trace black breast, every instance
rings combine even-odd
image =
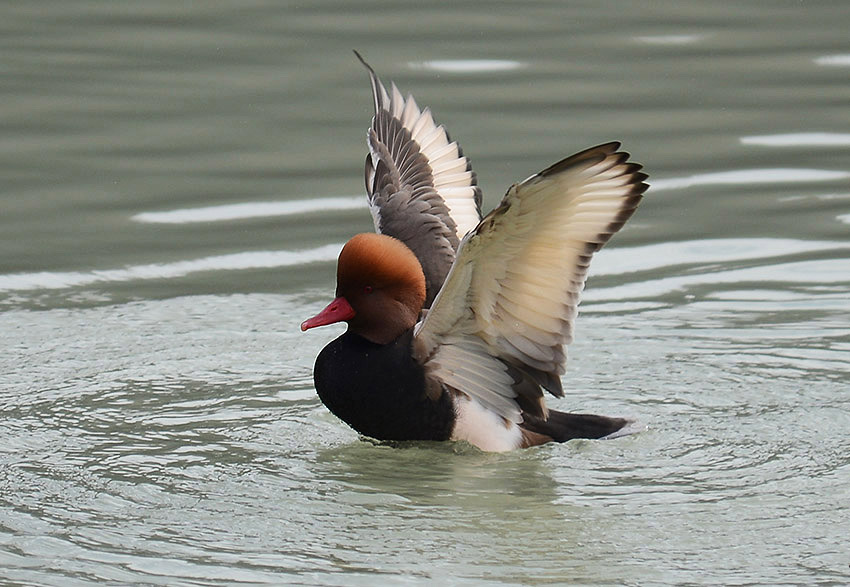
[[[314,380],[319,397],[329,410],[361,434],[381,440],[448,440],[454,424],[455,417],[450,395],[444,391],[436,402],[425,395],[424,369],[411,357],[412,329],[394,341],[386,345],[379,345],[368,341],[358,335],[347,332],[326,346],[317,358],[314,371]]]

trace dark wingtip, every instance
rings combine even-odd
[[[620,141],[613,141],[591,147],[586,149],[561,160],[548,167],[537,174],[542,177],[553,175],[561,172],[577,164],[586,162],[590,160],[601,161],[610,156],[615,155],[620,157],[617,163],[621,163],[629,158],[629,153],[625,152],[618,152],[621,146]]]
[[[368,69],[371,71],[372,69],[362,56],[356,49],[352,49],[353,52],[361,63]]]
[[[358,59],[367,69],[370,75],[370,80],[372,88],[374,106],[376,115],[382,108],[381,87],[381,83],[373,68],[368,64],[362,56],[356,49],[352,49],[352,50]]]
[[[351,49],[354,53],[363,66],[366,67],[369,72],[373,77],[377,78],[377,75],[374,70],[366,61],[363,57],[356,49]]]

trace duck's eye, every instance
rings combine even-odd
[[[373,291],[373,287],[370,285],[368,285],[364,287],[363,290],[365,294],[371,294]]]

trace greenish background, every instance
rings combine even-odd
[[[846,530],[850,525],[850,45],[850,12],[842,1],[479,2],[52,1],[0,3],[0,462],[0,579],[19,584],[544,584],[846,584],[850,579]],[[652,186],[633,220],[594,261],[569,362],[561,408],[638,417],[648,431],[611,442],[581,442],[495,455],[456,445],[381,446],[360,439],[321,406],[311,385],[312,359],[338,328],[299,333],[298,324],[331,299],[337,249],[351,234],[372,229],[362,189],[365,132],[372,112],[367,76],[351,51],[357,48],[381,75],[432,108],[469,155],[491,208],[509,185],[582,148],[617,139],[646,167]]]

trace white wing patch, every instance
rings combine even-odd
[[[383,110],[399,121],[408,132],[430,167],[433,178],[433,187],[443,200],[456,227],[456,235],[459,240],[480,222],[480,191],[468,160],[462,153],[457,142],[451,141],[444,127],[436,124],[428,107],[420,110],[413,96],[408,94],[406,100],[393,82],[389,93],[370,67],[376,113]],[[372,150],[373,168],[377,168],[380,154]],[[397,152],[392,154],[397,161],[411,154]]]
[[[481,406],[511,422],[522,421],[514,378],[494,365],[509,365],[561,395],[559,376],[565,371],[566,354],[564,346],[573,340],[573,326],[592,254],[604,245],[633,213],[647,187],[639,165],[626,162],[628,154],[616,152],[620,144],[612,143],[589,149],[560,162],[508,190],[500,206],[490,214],[464,240],[445,283],[416,334],[417,345],[429,374],[479,401]],[[542,390],[536,386],[521,388],[528,400],[541,399]]]
[[[496,357],[489,354],[485,342],[475,337],[458,337],[451,338],[433,354],[429,362],[429,369],[439,372],[441,380],[451,387],[475,397],[485,408],[502,415],[511,422],[518,423],[522,421],[520,410],[513,398],[514,394],[512,390],[513,379],[508,373],[507,366]]]

